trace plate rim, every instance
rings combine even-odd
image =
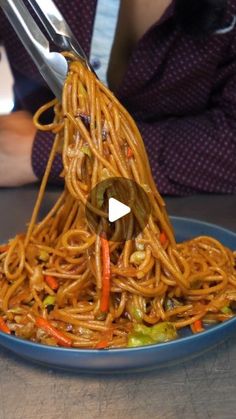
[[[172,220],[171,221],[185,221],[189,222],[193,224],[201,225],[205,225],[206,227],[215,228],[219,231],[219,230],[227,234],[229,234],[236,237],[236,231],[230,230],[230,229],[217,224],[206,221],[202,221],[199,219],[195,219],[190,217],[186,217],[180,216],[171,215],[168,217]]]

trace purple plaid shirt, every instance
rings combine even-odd
[[[206,39],[195,39],[183,34],[174,22],[175,6],[174,1],[159,22],[152,26],[139,41],[130,58],[123,81],[116,94],[135,119],[141,131],[148,151],[153,173],[159,189],[162,194],[183,195],[199,192],[236,193],[236,29],[218,31]],[[34,112],[37,107],[51,98],[51,94],[4,17],[0,13],[0,31],[4,40],[15,78],[15,91],[18,107]],[[96,0],[79,0],[71,2],[65,0],[55,1],[88,54],[96,8]],[[38,178],[42,177],[53,140],[51,134],[37,133],[32,150],[32,166]],[[226,14],[222,28],[230,27],[236,13],[236,0],[229,0]],[[56,182],[62,168],[59,154],[54,162],[50,180]]]

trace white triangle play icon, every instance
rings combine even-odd
[[[119,219],[128,214],[131,212],[131,208],[116,199],[112,198],[109,198],[108,207],[108,217],[110,222],[114,222]]]

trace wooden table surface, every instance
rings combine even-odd
[[[139,419],[144,418],[157,419],[232,419],[236,417],[236,334],[220,346],[195,359],[176,366],[150,372],[122,375],[85,375],[58,371],[39,366],[29,362],[0,348],[0,419]],[[236,232],[236,196],[214,196],[203,195],[185,198],[167,198],[166,202],[170,214],[190,217],[212,222],[231,229]],[[26,188],[0,190],[0,213],[1,241],[24,229],[25,224],[29,219],[36,194],[36,188],[31,186]],[[42,213],[44,213],[56,197],[57,191],[50,190],[47,194]]]

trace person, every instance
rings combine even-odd
[[[154,176],[161,194],[182,195],[201,192],[222,193],[236,193],[236,0],[121,0],[115,36],[108,68],[108,80],[109,86],[135,119],[140,130],[147,148]],[[0,18],[0,30],[8,55],[15,80],[14,90],[15,98],[15,108],[12,114],[0,117],[0,186],[14,186],[36,181],[42,177],[53,140],[52,135],[48,133],[36,132],[32,122],[32,115],[40,105],[51,99],[52,95],[5,18],[1,13]],[[64,0],[54,0],[70,25],[85,51],[89,55],[93,26],[96,10],[97,0],[79,0],[71,2]],[[62,169],[60,155],[56,156],[50,178],[50,182],[57,182]]]

